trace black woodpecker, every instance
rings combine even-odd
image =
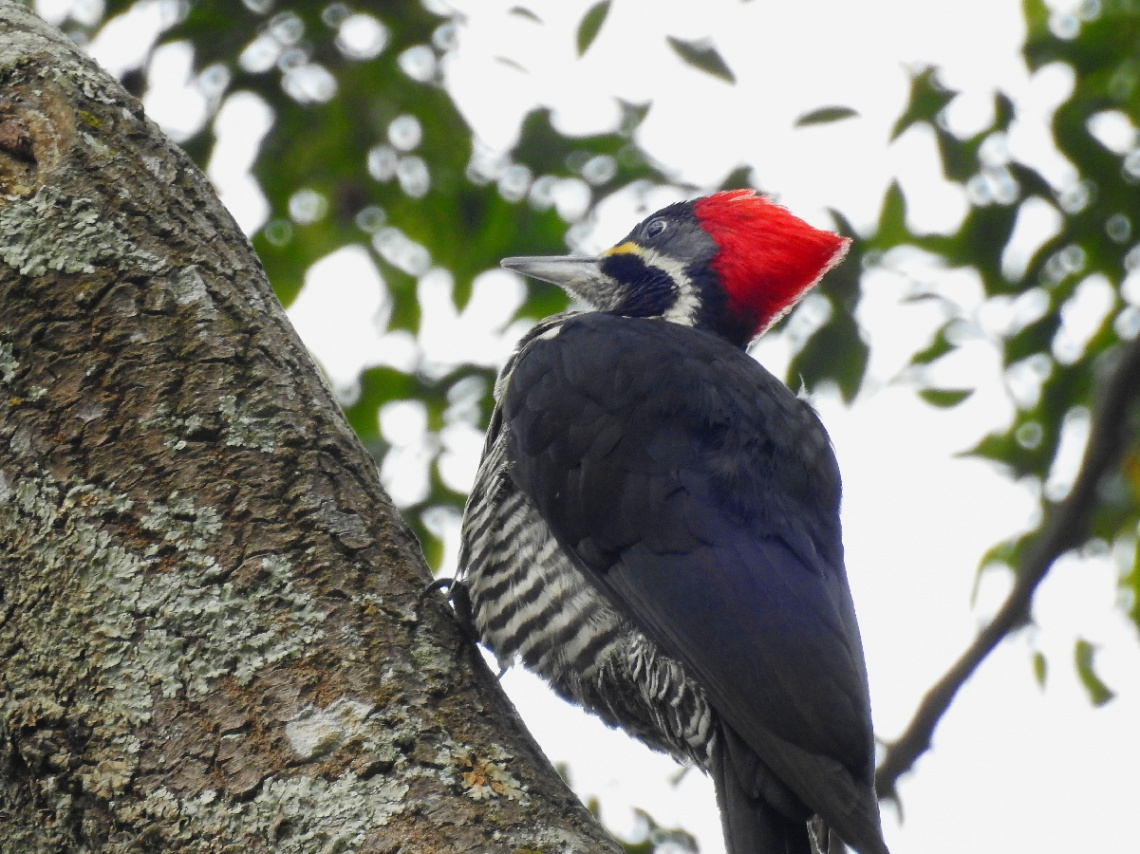
[[[840,849],[835,836],[862,854],[887,854],[873,782],[873,738],[865,662],[844,565],[839,512],[841,480],[828,436],[813,409],[750,357],[744,349],[843,257],[848,240],[811,227],[768,199],[745,189],[667,206],[638,225],[623,241],[596,257],[509,258],[502,266],[561,286],[594,310],[545,318],[525,336],[500,376],[484,453],[463,523],[460,569],[477,635],[504,664],[520,660],[562,695],[659,750],[704,769],[715,781],[728,854],[799,854]]]

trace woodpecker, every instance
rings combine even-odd
[[[463,520],[460,570],[473,628],[504,665],[520,660],[562,695],[648,744],[707,771],[714,780],[729,854],[797,854],[842,850],[832,834],[862,854],[886,854],[873,781],[873,736],[864,656],[844,566],[839,513],[840,475],[828,435],[813,409],[747,354],[746,347],[843,258],[849,240],[812,227],[762,195],[743,189],[674,204],[643,220],[624,240],[597,256],[505,258],[503,267],[561,286],[593,310],[549,316],[526,334],[499,377],[484,453]]]

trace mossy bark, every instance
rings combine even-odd
[[[547,764],[441,598],[418,595],[430,578],[416,543],[381,490],[374,462],[361,447],[277,303],[252,250],[197,168],[145,117],[140,104],[22,5],[0,0],[0,851],[360,851],[615,851],[615,847]]]

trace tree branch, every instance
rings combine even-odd
[[[1090,517],[1097,504],[1097,492],[1105,476],[1117,468],[1134,430],[1129,411],[1140,395],[1140,337],[1122,346],[1098,393],[1091,421],[1090,435],[1078,476],[1066,499],[1048,509],[1040,530],[1030,543],[1016,571],[1015,584],[991,622],[983,628],[965,652],[924,697],[907,729],[889,746],[875,776],[879,796],[897,800],[897,780],[912,767],[919,756],[930,748],[933,732],[963,684],[1005,637],[1028,621],[1035,590],[1061,555],[1086,541]]]

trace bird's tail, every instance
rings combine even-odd
[[[711,769],[721,813],[727,854],[818,854],[809,836],[807,822],[812,812],[780,783],[755,754],[728,726],[722,726],[718,736]]]
[[[847,846],[822,818],[817,815],[812,817],[808,822],[807,826],[811,840],[813,854],[850,854]]]

